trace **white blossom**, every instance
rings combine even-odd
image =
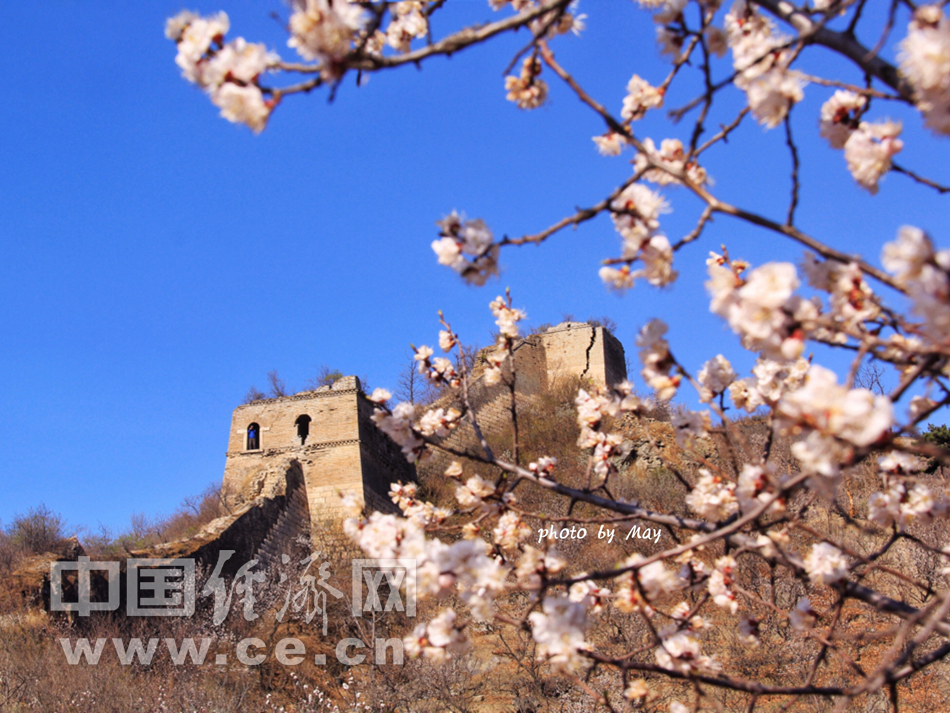
[[[626,144],[626,140],[623,135],[609,130],[606,134],[592,137],[599,153],[605,156],[614,156],[619,155]]]
[[[735,492],[742,510],[747,513],[773,498],[774,488],[769,476],[775,477],[775,467],[771,464],[764,466],[745,463],[738,479],[737,487]],[[774,500],[765,513],[770,514],[780,514],[784,509],[784,502],[782,497]]]
[[[610,204],[612,219],[617,230],[625,240],[625,252],[636,253],[642,242],[656,235],[659,228],[659,215],[669,212],[668,202],[659,194],[640,183],[634,183],[625,188]]]
[[[261,133],[266,126],[272,107],[264,99],[260,88],[254,85],[240,86],[231,82],[225,82],[214,91],[211,96],[211,101],[221,109],[221,116],[233,122],[245,124],[256,133]]]
[[[900,122],[886,121],[872,124],[862,121],[847,139],[844,145],[844,153],[848,168],[857,183],[873,194],[877,193],[879,180],[891,167],[891,158],[903,148],[903,142],[898,138],[902,127]]]
[[[730,556],[725,556],[717,559],[714,570],[710,575],[708,583],[708,591],[715,604],[728,609],[734,614],[738,611],[738,602],[734,593],[730,588],[733,582],[732,575],[737,565],[736,560]]]
[[[842,149],[853,131],[857,128],[859,116],[868,102],[865,96],[846,90],[837,90],[832,97],[822,105],[820,119],[820,135],[827,139],[832,148]]]
[[[294,11],[290,16],[288,25],[291,35],[287,45],[295,49],[304,59],[322,62],[323,74],[328,77],[337,77],[340,71],[335,65],[340,62],[350,49],[357,32],[362,28],[365,14],[361,6],[349,0],[293,0]]]
[[[700,402],[709,403],[716,396],[724,392],[735,379],[736,375],[729,361],[720,354],[705,363],[697,375],[697,381],[701,384],[700,395]]]
[[[798,74],[789,70],[788,66],[792,59],[792,52],[786,46],[787,38],[774,32],[774,24],[746,0],[736,0],[725,19],[727,42],[733,52],[733,66],[737,73],[735,85],[747,93],[749,106],[758,121],[770,128],[776,127],[785,119],[791,106],[803,99],[803,82]]]
[[[446,609],[430,622],[418,624],[410,635],[404,638],[405,649],[410,658],[416,658],[422,656],[436,663],[441,664],[454,657],[464,654],[471,650],[471,644],[457,625],[457,616],[453,609]]]
[[[518,547],[531,534],[532,530],[521,518],[517,513],[510,511],[503,514],[499,519],[498,523],[493,532],[494,541],[500,546],[504,548],[511,549]]]
[[[942,343],[950,333],[950,250],[935,252],[929,237],[917,228],[905,226],[899,230],[897,241],[885,245],[882,254],[882,262],[895,276],[895,280],[904,287],[913,304],[912,311],[924,319],[921,331],[934,342]]]
[[[637,120],[643,117],[648,109],[662,107],[664,92],[651,85],[635,73],[627,84],[627,95],[624,99],[621,115],[627,121]]]
[[[812,610],[809,598],[803,598],[798,601],[795,608],[789,615],[789,620],[793,628],[798,631],[807,631],[814,627],[817,620],[817,614]]]
[[[740,507],[735,495],[736,484],[723,480],[720,476],[715,476],[706,469],[699,469],[700,477],[693,489],[686,497],[686,503],[691,509],[702,517],[714,522],[720,521],[737,512]]]
[[[417,0],[402,0],[390,6],[393,18],[386,30],[386,41],[389,46],[401,53],[405,53],[409,51],[413,39],[426,37],[428,30],[428,22],[424,12],[423,2]]]
[[[372,393],[369,398],[370,401],[381,404],[392,398],[391,392],[386,389],[382,388],[376,388]]]
[[[228,43],[209,60],[202,72],[202,82],[208,86],[218,86],[229,80],[240,84],[250,84],[255,82],[259,76],[280,60],[279,56],[269,50],[262,44],[252,44],[239,37]]]
[[[464,485],[460,485],[456,490],[455,495],[456,499],[462,507],[467,509],[480,506],[485,498],[495,493],[495,485],[476,475],[468,479]]]
[[[543,612],[532,612],[529,616],[533,637],[537,645],[537,660],[549,662],[556,670],[570,671],[578,667],[583,660],[579,653],[590,648],[585,638],[588,621],[584,605],[562,596],[546,596],[542,605]]]
[[[541,63],[535,57],[529,56],[523,60],[519,76],[508,76],[505,80],[505,89],[508,93],[506,98],[522,109],[533,109],[539,107],[545,102],[548,92],[547,84],[537,76],[541,74]]]
[[[934,513],[945,511],[945,504],[936,500],[931,489],[922,483],[917,483],[909,491],[903,482],[893,482],[885,491],[872,494],[868,500],[869,519],[883,526],[888,526],[894,522],[902,532],[915,522],[929,523]]]
[[[804,560],[805,569],[813,583],[833,584],[846,578],[848,574],[848,564],[846,558],[840,550],[829,543],[821,542],[813,545],[809,553]]]
[[[950,134],[950,23],[939,4],[918,6],[908,28],[908,36],[900,43],[899,60],[901,73],[914,88],[917,105],[923,114],[926,125],[938,134]]]
[[[229,19],[226,13],[220,12],[210,17],[200,17],[186,11],[168,21],[166,25],[166,36],[176,41],[178,51],[175,62],[182,70],[182,76],[190,81],[203,86],[202,71],[207,55],[212,48],[213,43],[223,44],[224,37],[230,28]]]
[[[440,239],[432,242],[431,246],[438,258],[439,263],[450,267],[460,274],[466,281],[476,285],[483,285],[488,277],[497,274],[498,246],[493,244],[493,237],[490,230],[481,219],[467,220],[454,211],[436,224],[440,227]]]
[[[668,401],[674,396],[681,379],[679,375],[669,376],[669,370],[673,367],[674,362],[669,351],[669,345],[663,337],[667,330],[667,326],[660,320],[654,319],[642,328],[637,338],[637,345],[640,349],[640,357],[643,365],[642,374],[648,385],[655,390],[657,399],[661,401]]]

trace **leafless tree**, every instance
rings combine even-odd
[[[267,372],[267,379],[270,390],[271,397],[276,398],[282,397],[288,395],[285,381],[279,377],[278,371],[275,369]]]

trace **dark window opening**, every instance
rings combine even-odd
[[[297,436],[299,445],[305,445],[309,433],[311,418],[306,415],[301,415],[296,419],[295,424],[297,428]]]
[[[247,433],[246,450],[256,450],[260,449],[260,426],[256,423],[252,423],[247,428]]]

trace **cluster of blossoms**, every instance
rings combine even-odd
[[[855,263],[846,264],[833,260],[818,260],[812,253],[806,253],[802,266],[811,287],[830,293],[830,314],[834,324],[832,329],[820,328],[815,331],[815,337],[819,336],[830,342],[842,341],[847,333],[860,337],[864,331],[863,323],[877,318],[880,314],[880,308],[871,289],[867,283],[859,266]]]
[[[836,547],[827,542],[815,543],[804,560],[804,567],[813,583],[833,584],[847,578],[849,569],[847,560],[843,553]]]
[[[734,332],[740,335],[744,347],[775,360],[784,361],[796,359],[804,351],[804,339],[815,327],[820,312],[814,302],[793,294],[799,283],[795,266],[789,263],[769,263],[753,270],[746,276],[741,275],[747,266],[743,261],[731,261],[725,256],[711,252],[707,264],[710,280],[705,284],[712,297],[710,307],[711,311],[725,318]]]
[[[514,550],[525,542],[532,533],[532,529],[524,521],[519,514],[513,511],[507,511],[499,517],[496,527],[492,529],[493,541],[504,550]]]
[[[344,521],[344,531],[368,556],[382,560],[410,559],[415,561],[414,579],[406,584],[408,598],[444,597],[454,593],[465,603],[477,621],[485,621],[493,616],[495,598],[506,590],[505,581],[510,570],[497,558],[491,557],[489,544],[479,537],[462,539],[450,544],[426,536],[424,518],[416,516],[406,518],[374,512],[367,517],[355,514]]]
[[[708,403],[721,394],[725,392],[736,379],[736,375],[729,361],[722,355],[718,355],[712,359],[706,362],[696,376],[700,386],[699,394],[701,402]]]
[[[241,37],[225,44],[224,39],[230,25],[226,13],[220,12],[211,17],[200,17],[191,12],[183,11],[166,22],[165,36],[177,43],[176,63],[182,70],[182,76],[206,91],[213,103],[221,109],[221,115],[230,121],[245,124],[259,134],[264,128],[276,101],[265,99],[259,83],[260,75],[277,64],[281,59],[262,44],[249,44]]]
[[[915,522],[929,522],[935,513],[945,510],[945,503],[936,501],[930,488],[921,483],[915,484],[909,491],[903,482],[892,482],[885,491],[873,494],[868,501],[869,519],[886,527],[894,523],[902,531]]]
[[[765,466],[748,464],[743,465],[735,492],[736,497],[743,512],[748,513],[766,502],[772,501],[766,512],[768,514],[781,514],[785,508],[785,502],[783,498],[774,498],[776,486],[781,486],[783,479],[777,476],[775,466],[770,463]]]
[[[641,401],[632,391],[632,387],[629,382],[625,381],[613,387],[598,387],[591,390],[579,389],[575,402],[578,425],[580,426],[579,447],[590,448],[600,441],[598,430],[604,417],[612,417],[624,412],[634,412],[641,408]]]
[[[642,143],[644,151],[638,153],[634,161],[634,171],[643,175],[644,179],[659,185],[682,184],[681,180],[676,174],[686,177],[692,185],[700,186],[711,182],[706,171],[693,160],[687,160],[687,155],[680,139],[663,139],[658,149],[651,138],[645,138]]]
[[[481,219],[466,220],[454,211],[436,224],[440,227],[440,239],[432,242],[431,246],[438,258],[439,264],[449,266],[457,272],[467,281],[476,285],[483,285],[489,276],[497,274],[498,246],[493,243],[492,233]]]
[[[634,553],[623,562],[622,567],[635,567],[620,578],[620,585],[615,594],[614,605],[619,611],[626,613],[641,612],[649,616],[654,615],[650,603],[655,602],[668,594],[679,591],[688,585],[689,581],[682,571],[678,572],[668,569],[664,563],[659,561],[640,566],[641,562],[645,559],[640,553]]]
[[[838,476],[841,464],[849,460],[849,446],[868,447],[885,437],[894,421],[892,403],[886,396],[876,395],[866,389],[850,389],[838,384],[834,372],[817,365],[811,365],[801,388],[785,394],[776,406],[778,421],[790,434],[808,434],[792,445],[792,452],[807,472],[829,477]]]
[[[669,349],[669,344],[663,336],[668,330],[668,326],[658,319],[653,319],[639,331],[636,344],[640,349],[640,357],[643,367],[641,374],[648,386],[655,390],[657,400],[663,402],[672,399],[682,379],[680,374],[669,375],[671,370],[676,364]]]
[[[410,463],[417,461],[426,454],[425,443],[412,426],[415,410],[411,403],[403,402],[395,406],[392,411],[388,411],[383,408],[376,408],[371,418],[376,425],[397,444]],[[377,388],[369,398],[373,402],[382,405],[391,398],[391,393],[385,389]]]
[[[774,406],[784,393],[798,389],[803,384],[810,365],[808,361],[802,357],[790,362],[774,360],[760,357],[753,366],[753,377],[733,381],[729,387],[730,397],[737,408],[745,410],[750,413],[763,405]]]
[[[441,438],[446,436],[457,427],[463,415],[455,408],[443,408],[429,409],[420,419],[418,424],[414,424],[415,408],[411,403],[403,402],[398,404],[390,411],[385,408],[376,407],[371,417],[374,423],[400,447],[404,455],[410,463],[424,459],[429,455],[423,437],[432,438]],[[377,387],[368,399],[382,407],[391,397],[391,392]]]
[[[607,284],[619,290],[631,288],[636,278],[643,277],[651,284],[660,286],[669,284],[676,279],[677,273],[672,269],[673,253],[672,247],[667,237],[659,232],[659,215],[668,211],[668,205],[662,196],[642,184],[634,183],[625,188],[610,204],[611,214],[615,227],[623,238],[622,256],[619,261],[626,263],[619,269],[607,266],[600,269],[600,277]],[[643,268],[631,272],[630,264],[638,260],[642,261]]]
[[[447,386],[454,389],[459,387],[461,383],[461,378],[451,361],[444,357],[433,357],[434,351],[429,347],[424,345],[414,350],[414,359],[417,363],[417,370],[422,375],[432,384],[438,386]]]
[[[577,668],[582,661],[581,652],[590,648],[585,639],[586,631],[589,625],[588,608],[583,600],[577,601],[572,597],[562,596],[548,596],[544,598],[541,612],[532,612],[529,616],[533,637],[537,645],[537,659],[547,661],[558,671],[569,671]]]
[[[925,320],[922,329],[923,334],[937,344],[944,343],[950,333],[950,250],[935,251],[929,237],[918,228],[904,226],[900,230],[896,241],[885,245],[881,257],[884,267],[894,275],[896,280],[907,292],[913,302],[913,312]]]
[[[412,632],[404,638],[405,652],[412,658],[417,658],[421,656],[435,663],[443,663],[450,659],[464,654],[471,650],[471,643],[467,638],[458,623],[456,613],[451,609],[446,609],[436,617],[427,623],[419,623]]]
[[[456,427],[461,418],[461,414],[457,409],[453,408],[446,409],[442,408],[428,410],[420,419],[418,425],[418,430],[423,436],[441,438],[447,436],[449,432]]]
[[[623,412],[636,412],[642,407],[638,398],[632,391],[632,386],[625,381],[611,388],[599,387],[589,392],[584,389],[579,389],[575,402],[580,433],[577,444],[581,448],[593,448],[593,472],[606,478],[615,469],[610,459],[615,455],[622,444],[623,439],[620,435],[601,431],[600,427],[605,416],[615,416]]]
[[[515,569],[515,575],[518,582],[524,588],[533,590],[539,588],[544,578],[561,571],[565,565],[565,561],[552,549],[545,551],[529,545],[525,547]]]
[[[820,134],[825,137],[833,148],[842,149],[850,172],[859,184],[873,194],[877,192],[879,179],[891,169],[891,158],[902,149],[903,144],[898,138],[902,128],[900,122],[886,121],[871,123],[860,120],[867,104],[867,98],[852,91],[839,90],[822,105],[820,120]]]
[[[883,478],[885,490],[871,495],[868,501],[869,519],[884,526],[895,524],[902,532],[915,522],[929,523],[935,515],[942,515],[946,513],[948,505],[945,499],[937,497],[927,485],[917,482],[911,488],[900,478],[913,475],[922,469],[923,463],[916,457],[901,452],[891,452],[879,459],[878,464]]]
[[[682,629],[678,623],[672,623],[657,632],[661,638],[661,645],[656,649],[655,657],[658,665],[665,669],[685,674],[694,673],[715,673],[721,670],[721,665],[714,657],[703,654],[699,637],[697,624],[704,621],[699,617],[695,617]]]
[[[848,168],[857,183],[873,194],[877,192],[879,178],[891,169],[891,158],[903,148],[903,142],[898,138],[902,129],[901,123],[894,121],[883,121],[874,123],[861,122],[857,130],[853,132],[844,145],[844,154]]]
[[[426,37],[429,30],[428,19],[424,11],[423,3],[419,0],[403,0],[390,7],[393,17],[385,33],[385,43],[400,53],[405,53],[409,51],[413,39]]]
[[[950,134],[950,22],[945,15],[941,5],[919,5],[908,28],[908,36],[900,43],[900,71],[914,89],[917,106],[923,114],[926,125],[938,134]]]
[[[774,128],[784,120],[792,106],[803,99],[803,80],[794,72],[789,70],[789,65],[793,58],[793,52],[788,48],[789,38],[776,34],[773,23],[759,12],[746,0],[736,0],[725,19],[726,38],[733,55],[733,66],[737,73],[735,84],[746,93],[749,106],[757,120],[769,128]]]
[[[505,79],[505,88],[508,100],[515,103],[522,109],[534,109],[539,107],[545,102],[548,92],[548,86],[539,76],[542,70],[541,63],[535,55],[523,59],[521,70],[518,76],[509,75]]]
[[[485,508],[484,499],[494,495],[496,491],[495,485],[485,480],[481,476],[475,475],[467,480],[464,484],[458,486],[455,492],[456,499],[461,507],[468,510],[478,508]]]
[[[307,60],[320,62],[321,74],[328,79],[340,77],[343,60],[352,48],[354,40],[364,25],[365,13],[358,3],[347,0],[293,0],[294,11],[289,20],[288,26],[291,35],[288,44]]]
[[[498,328],[498,337],[493,349],[485,352],[484,357],[487,363],[487,367],[484,373],[484,377],[486,385],[494,385],[501,382],[503,373],[503,367],[519,334],[517,323],[526,318],[526,314],[521,310],[512,308],[509,300],[499,296],[489,304],[496,319],[496,324]]]
[[[700,469],[700,477],[692,491],[686,497],[687,506],[702,517],[713,522],[718,522],[727,518],[739,510],[739,504],[735,494],[736,484],[725,480],[720,475],[714,475],[706,469]]]
[[[624,99],[621,111],[622,118],[627,122],[635,121],[641,119],[649,109],[662,107],[665,89],[655,87],[635,73],[627,84],[627,94]],[[605,134],[591,137],[599,152],[606,156],[615,156],[620,154],[627,141],[623,135],[614,131],[609,131]]]
[[[663,107],[664,90],[654,87],[635,73],[627,84],[627,94],[624,99],[621,111],[621,115],[625,121],[633,121],[641,119],[649,109]]]
[[[405,516],[425,525],[435,524],[443,522],[452,514],[450,510],[433,506],[430,502],[418,500],[417,486],[413,483],[392,483],[389,495],[393,502],[398,506]]]
[[[739,607],[735,594],[731,589],[733,582],[733,573],[739,565],[733,557],[726,555],[716,560],[714,569],[709,577],[708,586],[708,591],[714,602],[718,606],[729,609],[732,614],[736,613]]]

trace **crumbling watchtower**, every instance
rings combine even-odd
[[[307,506],[311,520],[335,520],[340,516],[340,499],[337,493],[351,491],[363,497],[368,508],[389,511],[394,507],[388,496],[391,482],[415,479],[414,469],[407,463],[396,445],[369,420],[374,406],[362,392],[358,378],[350,375],[316,390],[278,398],[263,399],[239,406],[233,411],[223,484],[224,496],[230,507],[240,507],[259,497],[267,476],[277,464],[296,461],[302,470]]]

